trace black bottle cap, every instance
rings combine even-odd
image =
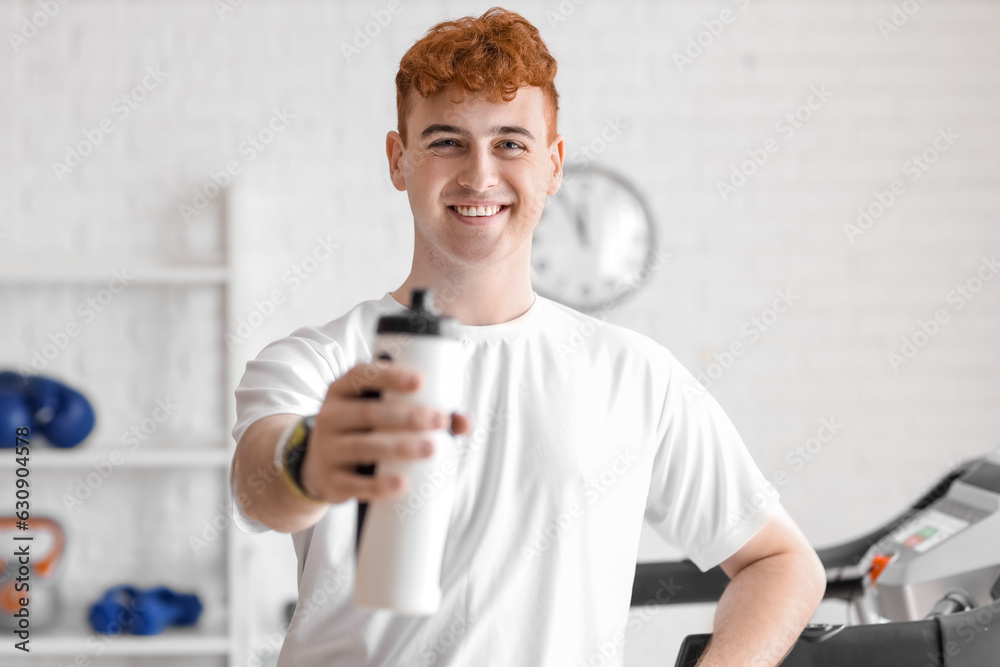
[[[379,318],[377,329],[377,333],[405,333],[413,335],[425,335],[454,337],[454,318],[444,316],[438,313],[434,306],[432,290],[425,288],[414,288],[411,294],[411,304],[409,308],[398,313],[384,315]]]

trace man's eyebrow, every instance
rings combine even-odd
[[[472,137],[470,130],[451,125],[441,124],[432,124],[425,129],[421,134],[421,138],[425,138],[437,133],[451,133],[460,135],[466,137]],[[520,126],[512,125],[498,125],[491,128],[490,132],[492,136],[507,134],[515,134],[522,135],[531,140],[535,140],[533,136],[527,129]]]
[[[499,126],[494,126],[491,130],[493,136],[507,134],[513,134],[522,135],[533,141],[534,141],[534,137],[527,129],[520,126],[503,125]]]
[[[443,124],[432,124],[425,129],[421,134],[421,138],[425,138],[437,133],[452,133],[467,136],[471,136],[471,133],[467,130],[455,126]]]

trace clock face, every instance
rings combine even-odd
[[[609,307],[633,293],[649,276],[655,241],[655,226],[646,204],[636,189],[621,177],[610,171],[592,167],[565,169],[563,182],[557,194],[549,198],[532,239],[532,284],[538,293],[582,311],[593,311]]]

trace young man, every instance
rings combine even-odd
[[[565,143],[557,131],[556,63],[532,25],[516,14],[493,7],[485,15],[436,25],[403,56],[397,76],[398,132],[388,132],[386,150],[393,184],[408,195],[416,231],[411,272],[399,289],[363,303],[322,327],[303,327],[264,348],[248,366],[238,389],[233,470],[234,519],[247,532],[272,529],[291,533],[299,562],[299,601],[278,665],[620,665],[641,523],[644,519],[704,570],[719,564],[732,579],[716,612],[714,641],[700,665],[777,665],[822,598],[826,577],[815,553],[781,506],[722,409],[665,347],[636,332],[591,318],[534,293],[530,281],[531,238],[547,197],[560,187]],[[455,499],[442,570],[442,607],[432,617],[406,616],[356,607],[352,600],[357,502],[397,496],[406,488],[403,478],[359,476],[355,465],[428,456],[423,436],[448,424],[460,442]],[[423,379],[391,364],[372,364],[371,346],[378,316],[404,308],[414,287],[432,288],[441,311],[457,319],[469,371],[463,414],[447,415],[360,396],[363,390],[412,391]],[[300,418],[316,414],[299,473],[285,476],[274,463]],[[566,344],[582,330],[594,332],[572,349]]]

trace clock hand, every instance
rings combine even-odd
[[[575,206],[572,206],[576,222],[577,229],[583,246],[590,246],[590,241],[583,215],[581,213],[579,208]]]

